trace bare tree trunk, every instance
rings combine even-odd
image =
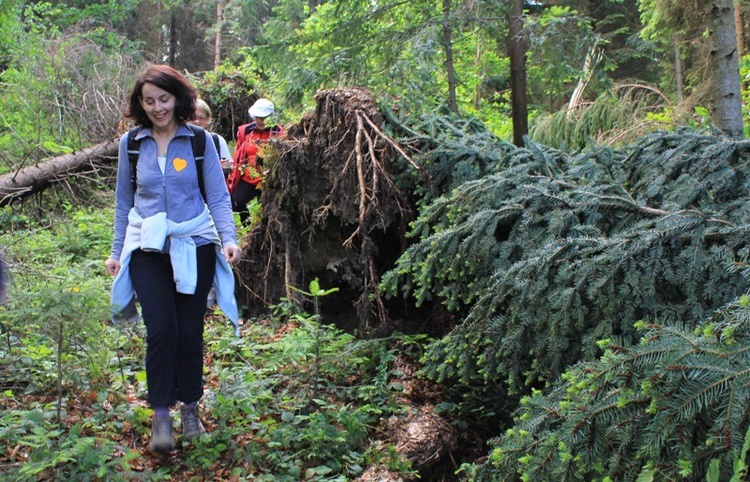
[[[176,20],[174,10],[171,10],[170,15],[169,43],[168,65],[174,68],[176,59]]]
[[[116,158],[117,154],[119,139],[112,139],[73,154],[66,154],[36,165],[23,168],[0,176],[0,207],[7,205],[16,200],[22,199],[30,195],[44,190],[53,184],[64,180],[72,174],[90,169],[97,162]]]
[[[480,72],[480,77],[484,78],[484,70],[481,66],[482,60],[482,43],[480,38],[477,43],[475,58],[475,67],[477,72]],[[481,82],[477,84],[475,89],[474,102],[474,108],[478,111],[481,107]]]
[[[443,41],[445,53],[446,66],[446,70],[448,81],[448,105],[450,112],[458,113],[456,94],[456,76],[453,58],[452,42],[451,13],[451,8],[452,0],[443,0],[442,4],[443,24]]]
[[[158,58],[162,58],[165,45],[164,44],[164,30],[161,26],[163,19],[163,5],[161,1],[157,0],[157,17],[158,21],[155,24],[159,27],[155,29],[158,31],[156,38],[157,44],[153,50],[156,54],[157,52]]]
[[[683,86],[682,68],[681,55],[680,42],[680,38],[678,34],[674,34],[673,37],[674,57],[675,79],[677,99],[678,103],[682,101],[683,97],[683,92],[684,84]]]
[[[218,69],[221,62],[221,31],[223,23],[222,0],[217,0],[216,13],[216,24],[215,43],[214,66],[214,70]]]
[[[734,0],[712,0],[708,13],[709,35],[711,44],[710,57],[710,70],[713,76],[713,89],[714,99],[713,122],[716,127],[732,138],[741,139],[743,135],[743,127],[740,85],[739,64],[734,18]]]
[[[735,0],[735,9],[734,16],[736,35],[737,39],[738,53],[738,58],[741,58],[744,53],[744,32],[742,16],[742,0]]]
[[[513,143],[520,148],[524,145],[523,137],[528,134],[528,123],[525,62],[526,58],[526,42],[523,30],[523,0],[513,0],[513,8],[509,15],[509,36],[510,42],[509,49],[511,68],[511,90],[513,133]]]
[[[744,30],[743,17],[742,0],[735,0],[735,12],[734,16],[738,50],[738,57],[741,61],[745,51],[745,43]],[[743,93],[747,89],[748,85],[744,78],[741,78],[741,88]]]

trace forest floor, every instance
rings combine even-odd
[[[45,394],[30,388],[0,397],[0,410],[6,414],[0,424],[0,480],[193,480],[230,481],[253,480],[276,481],[311,480],[402,481],[415,480],[454,481],[461,462],[480,456],[483,444],[474,432],[457,430],[440,410],[450,405],[440,387],[417,376],[422,340],[398,335],[378,340],[360,341],[335,328],[314,323],[309,316],[292,316],[283,321],[270,317],[242,326],[242,338],[233,337],[220,314],[207,314],[205,345],[205,394],[201,403],[202,419],[208,433],[194,444],[180,441],[179,411],[173,407],[177,449],[160,455],[149,450],[151,412],[145,403],[145,378],[141,367],[144,350],[142,326],[121,329],[120,347],[101,346],[112,353],[111,373],[100,370],[99,377],[86,384],[69,380],[61,397],[49,386]],[[54,418],[59,403],[60,423]]]

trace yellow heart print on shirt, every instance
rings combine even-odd
[[[186,160],[181,158],[174,158],[173,163],[174,169],[178,172],[182,171],[187,165],[188,164]]]

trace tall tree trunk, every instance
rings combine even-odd
[[[169,45],[168,63],[171,67],[175,68],[176,52],[176,19],[175,14],[173,9],[171,8],[170,13]]]
[[[526,91],[526,70],[525,66],[527,45],[523,28],[523,0],[513,0],[513,7],[509,15],[509,50],[511,69],[511,91],[513,134],[513,143],[520,148],[524,145],[523,137],[528,134],[527,96]]]
[[[734,16],[738,50],[738,58],[741,60],[745,52],[745,43],[744,30],[742,0],[735,0],[735,12]],[[748,83],[741,77],[741,89],[743,93],[748,88]]]
[[[221,31],[223,23],[222,0],[217,0],[216,13],[216,31],[215,36],[214,59],[214,70],[218,69],[221,62]]]
[[[684,87],[683,82],[682,63],[681,58],[680,39],[679,34],[675,33],[673,36],[674,60],[675,79],[677,99],[678,103],[682,101],[683,97],[683,91]]]
[[[157,3],[157,9],[156,22],[154,22],[153,27],[158,32],[156,37],[157,43],[153,50],[156,54],[158,59],[163,57],[165,45],[164,44],[164,29],[162,28],[163,16],[164,15],[162,2],[159,0]]]
[[[484,78],[484,70],[482,67],[482,44],[481,39],[478,39],[477,44],[475,56],[475,69],[479,74],[480,78]],[[481,108],[481,87],[482,85],[480,81],[475,88],[474,100],[473,104],[475,109],[478,110]]]
[[[735,0],[735,10],[734,15],[736,35],[737,39],[738,53],[738,58],[741,58],[744,53],[745,48],[744,45],[744,30],[742,16],[742,0]]]
[[[739,139],[743,137],[743,125],[742,116],[738,50],[734,19],[734,0],[712,0],[708,13],[709,35],[711,44],[710,57],[713,84],[712,88],[714,101],[713,122],[718,129],[733,138]]]
[[[452,41],[451,12],[451,8],[452,0],[443,0],[442,4],[443,26],[443,41],[445,54],[446,70],[448,81],[448,107],[451,112],[458,113],[456,94],[456,76],[453,58]]]

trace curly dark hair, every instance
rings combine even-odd
[[[144,70],[138,77],[132,90],[127,108],[124,116],[133,120],[136,125],[150,128],[153,124],[140,104],[144,84],[149,83],[166,91],[175,96],[175,108],[174,115],[176,120],[181,123],[185,123],[194,118],[196,106],[197,91],[183,74],[173,68],[166,65],[153,65]]]

